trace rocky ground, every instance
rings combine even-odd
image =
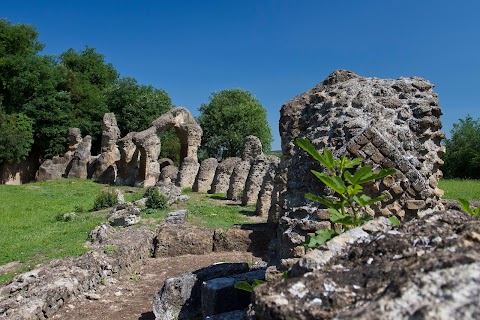
[[[321,248],[306,255],[292,270],[297,266],[297,272],[288,280],[274,281],[260,287],[256,291],[255,308],[257,319],[450,319],[479,319],[478,297],[480,290],[480,219],[454,210],[445,211],[435,212],[420,219],[415,219],[391,230],[367,232],[352,244],[329,255],[327,248]],[[349,241],[346,236],[342,239],[333,239],[338,248]],[[335,251],[333,246],[329,246],[330,252]],[[331,258],[325,259],[328,254]]]
[[[206,267],[217,262],[254,262],[260,260],[247,252],[223,252],[203,255],[189,255],[167,258],[152,258],[147,260],[146,264],[131,274],[127,274],[98,287],[96,291],[91,291],[72,301],[58,312],[52,319],[89,319],[93,320],[122,319],[155,319],[152,309],[152,299],[155,294],[162,286],[165,279]]]

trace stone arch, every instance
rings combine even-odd
[[[141,132],[135,133],[132,140],[139,152],[138,174],[135,185],[145,187],[155,185],[160,174],[160,168],[158,163],[161,147],[161,136],[169,129],[173,127],[180,141],[181,146],[180,155],[180,164],[186,158],[192,159],[198,163],[197,151],[201,143],[201,138],[203,133],[201,128],[188,110],[182,107],[178,107],[171,110],[153,121],[151,127]]]

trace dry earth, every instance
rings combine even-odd
[[[218,262],[253,262],[261,260],[248,253],[244,252],[223,252],[204,255],[188,255],[176,257],[149,259],[146,264],[134,272],[122,276],[98,287],[96,291],[90,292],[70,302],[54,315],[53,319],[90,319],[94,320],[125,319],[140,319],[144,320],[155,319],[152,309],[152,299],[154,295],[162,286],[165,279],[202,268]]]

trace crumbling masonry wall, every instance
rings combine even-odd
[[[374,206],[367,212],[372,215],[396,216],[402,219],[412,217],[420,211],[429,211],[442,208],[438,201],[443,193],[438,187],[438,180],[443,176],[439,168],[444,163],[440,158],[444,151],[441,141],[444,137],[441,127],[440,117],[442,113],[432,83],[417,77],[394,79],[363,78],[349,71],[340,70],[333,73],[319,85],[287,102],[281,109],[280,129],[283,155],[276,181],[276,202],[272,206],[269,220],[277,224],[277,256],[284,259],[300,257],[305,253],[303,245],[307,234],[323,228],[331,228],[328,212],[320,205],[305,199],[305,193],[330,194],[328,190],[311,174],[310,169],[321,171],[320,165],[294,143],[297,137],[307,137],[319,151],[324,147],[332,151],[336,157],[346,154],[350,158],[359,157],[365,160],[363,164],[376,168],[396,168],[397,174],[369,185],[364,190],[371,196],[385,194],[390,198],[378,206]]]

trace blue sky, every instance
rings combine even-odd
[[[23,23],[35,25],[45,46],[44,53],[57,55],[70,48],[81,50],[87,45],[94,47],[124,76],[135,77],[141,84],[151,84],[168,92],[176,106],[186,106],[194,115],[198,115],[198,106],[208,101],[211,92],[235,88],[250,90],[268,111],[269,120],[275,139],[271,149],[281,149],[278,131],[279,111],[284,102],[316,85],[336,69],[347,69],[366,77],[398,78],[404,76],[420,76],[435,84],[443,114],[444,132],[450,132],[453,123],[469,114],[475,118],[480,117],[479,104],[480,82],[480,1],[406,0],[399,1],[373,0],[332,1],[308,0],[176,1],[88,1],[47,1],[3,1],[0,15],[14,23]]]

